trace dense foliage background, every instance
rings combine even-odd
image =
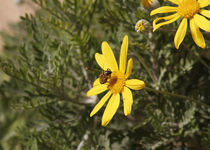
[[[153,19],[141,8],[141,1],[129,0],[65,0],[61,3],[57,0],[33,0],[40,8],[35,15],[26,15],[21,17],[22,21],[13,27],[15,34],[2,33],[5,43],[3,52],[0,58],[0,150],[64,150],[75,149],[80,150],[87,149],[140,150],[144,149],[203,150],[210,149],[210,93],[209,89],[210,83],[210,49],[210,33],[204,33],[207,46],[205,50],[198,48],[193,41],[189,31],[179,50],[175,49],[173,39],[178,25],[177,21],[153,33],[137,33],[134,28],[137,21],[141,19],[147,19],[151,24]],[[134,91],[134,102],[131,116],[124,117],[122,101],[116,114],[107,127],[102,127],[100,122],[103,112],[102,108],[94,117],[90,118],[89,114],[97,101],[101,99],[102,94],[97,97],[87,97],[86,93],[91,87],[93,82],[99,75],[101,71],[94,58],[96,52],[101,53],[101,41],[108,41],[118,59],[122,38],[127,34],[129,38],[129,44],[128,57],[134,58],[134,66],[131,78],[137,78],[145,81],[147,88],[140,91]]]

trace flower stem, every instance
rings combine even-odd
[[[186,100],[192,101],[193,102],[199,105],[202,105],[208,108],[210,108],[210,106],[204,103],[199,100],[196,100],[192,98],[182,95],[181,95],[174,93],[167,92],[154,89],[149,87],[147,87],[143,88],[147,91],[149,91],[160,94],[171,96],[179,98]]]
[[[193,55],[193,57],[194,57],[204,66],[209,70],[210,70],[210,66],[199,56],[194,53],[196,52],[193,52],[193,51],[188,48],[190,47],[188,47],[184,44],[183,43],[184,46],[191,55]]]
[[[197,56],[197,55],[193,53],[193,54],[199,62],[209,70],[210,70],[210,66],[199,56]]]
[[[152,60],[153,73],[156,80],[156,82],[159,78],[158,71],[157,63],[158,65],[157,61],[157,57],[155,51],[156,44],[155,43],[153,39],[153,35],[152,32],[150,32],[148,33],[150,46],[150,51],[153,59]]]
[[[134,50],[133,51],[138,59],[145,69],[146,71],[149,75],[154,83],[158,83],[157,82],[153,74],[150,70],[148,66],[146,64],[143,58]]]

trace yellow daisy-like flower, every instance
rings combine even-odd
[[[176,7],[168,6],[161,7],[154,10],[150,13],[151,16],[160,13],[166,13],[177,12],[173,14],[165,17],[161,17],[157,18],[153,21],[153,31],[157,30],[160,27],[164,25],[169,24],[179,19],[179,18],[183,18],[176,33],[174,40],[175,47],[178,49],[186,34],[187,30],[188,22],[188,18],[189,20],[191,33],[194,41],[199,47],[204,48],[206,47],[205,42],[205,40],[202,34],[199,29],[200,28],[208,32],[210,32],[210,21],[205,18],[205,17],[210,18],[210,12],[209,10],[201,9],[203,8],[209,5],[210,5],[210,0],[167,0],[179,6]],[[161,20],[165,20],[167,21],[156,24],[158,23],[157,22]]]
[[[127,117],[131,112],[131,108],[133,103],[133,98],[131,90],[129,88],[133,89],[134,90],[139,90],[143,88],[144,88],[145,84],[143,81],[137,79],[133,79],[127,80],[131,73],[132,72],[133,62],[132,58],[130,58],[128,62],[127,71],[126,68],[127,59],[128,41],[128,36],[126,35],[123,40],[122,46],[121,47],[120,58],[119,69],[114,55],[114,54],[107,42],[103,42],[102,45],[102,54],[96,53],[95,56],[96,61],[101,68],[105,71],[108,69],[112,72],[110,77],[105,84],[101,84],[99,78],[95,80],[93,84],[93,88],[91,89],[87,92],[87,96],[91,96],[96,95],[103,92],[107,90],[109,90],[105,95],[98,103],[94,108],[90,114],[91,118],[109,99],[109,101],[107,105],[103,114],[102,121],[102,126],[106,126],[110,121],[112,119],[118,108],[120,103],[120,93],[121,93],[123,97],[124,109],[124,113]]]

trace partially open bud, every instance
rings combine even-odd
[[[143,19],[142,19],[138,21],[135,26],[135,30],[138,32],[150,31],[148,30],[150,30],[150,26],[151,26],[149,22],[147,20]]]
[[[160,4],[158,0],[142,0],[142,5],[144,9],[148,12],[152,11],[152,10],[157,8],[161,5]]]

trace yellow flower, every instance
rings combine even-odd
[[[132,72],[133,62],[132,58],[129,59],[127,67],[127,71],[126,68],[127,59],[128,41],[128,36],[126,35],[123,40],[123,42],[121,48],[120,56],[119,69],[115,58],[115,57],[112,50],[108,44],[107,42],[103,42],[102,45],[102,54],[96,53],[95,56],[96,61],[101,68],[105,71],[109,68],[112,72],[110,77],[105,84],[100,84],[99,78],[95,80],[93,84],[93,88],[91,89],[87,92],[87,96],[91,96],[96,95],[103,92],[107,90],[109,90],[105,95],[98,103],[94,108],[90,114],[90,118],[91,117],[108,101],[109,98],[109,101],[107,105],[103,114],[102,121],[102,126],[106,126],[110,121],[112,119],[118,108],[120,103],[120,93],[121,93],[123,97],[124,109],[124,113],[127,117],[131,112],[131,108],[133,103],[133,98],[131,90],[129,88],[133,89],[134,90],[139,90],[143,88],[144,88],[145,84],[143,81],[137,79],[133,79],[127,80],[131,73]],[[126,69],[126,74],[125,72]]]
[[[167,13],[176,12],[173,14],[165,17],[161,17],[157,18],[153,21],[153,31],[164,25],[169,24],[179,19],[179,18],[183,18],[176,33],[174,40],[175,47],[178,49],[186,34],[187,30],[188,22],[188,18],[189,20],[190,28],[193,40],[199,47],[204,48],[206,47],[205,42],[205,40],[202,34],[199,29],[200,28],[205,31],[210,32],[210,21],[205,18],[205,17],[210,18],[210,12],[209,10],[201,9],[203,8],[209,5],[210,5],[210,0],[167,0],[179,6],[176,7],[168,6],[161,7],[154,10],[150,13],[151,16],[160,13]],[[165,20],[167,21],[163,22],[156,24],[156,23],[161,20]]]

